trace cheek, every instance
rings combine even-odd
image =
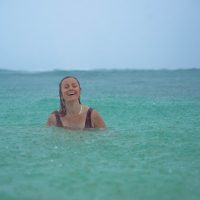
[[[65,89],[61,89],[61,95],[64,94],[65,91],[63,90]]]
[[[61,89],[61,96],[65,95],[66,93],[66,89],[62,88],[64,89]]]

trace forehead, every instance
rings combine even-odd
[[[73,84],[74,83],[79,85],[77,81],[77,80],[72,77],[68,78],[67,78],[62,81],[62,85],[71,84]]]

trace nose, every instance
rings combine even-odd
[[[68,89],[70,90],[73,89],[73,86],[71,85],[70,84]]]

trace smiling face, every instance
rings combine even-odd
[[[80,86],[78,82],[75,78],[71,77],[64,79],[61,84],[61,96],[66,102],[75,101],[79,100],[80,96]]]

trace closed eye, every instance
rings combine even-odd
[[[74,88],[78,87],[78,85],[74,84],[72,84],[73,89]]]

